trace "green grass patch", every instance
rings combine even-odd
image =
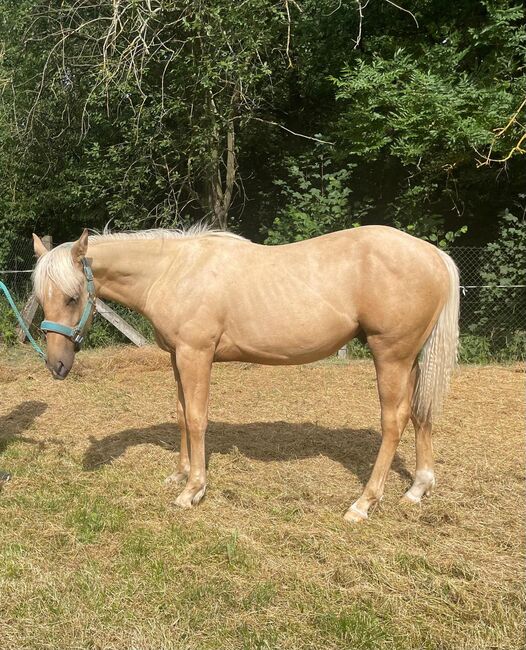
[[[91,543],[98,539],[101,534],[105,532],[112,533],[121,529],[127,521],[127,515],[125,510],[113,504],[109,501],[97,495],[95,498],[83,497],[75,507],[66,514],[65,519],[66,526],[73,530],[78,541],[82,543]]]
[[[355,603],[350,607],[338,612],[329,612],[322,615],[317,619],[317,625],[324,635],[332,639],[338,647],[347,647],[356,650],[378,650],[383,647],[396,647],[393,631],[390,623],[379,617],[370,605],[363,603]]]

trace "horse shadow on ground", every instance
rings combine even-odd
[[[207,430],[206,439],[207,465],[210,454],[229,454],[235,447],[243,455],[253,460],[270,461],[299,460],[324,455],[340,463],[351,472],[365,485],[369,477],[381,443],[381,434],[372,429],[330,429],[311,422],[293,423],[280,421],[237,424],[211,421]],[[167,449],[178,450],[179,433],[174,421],[145,428],[130,428],[100,439],[91,438],[83,460],[83,468],[90,471],[111,463],[125,453],[128,448],[135,445],[150,444]],[[404,479],[410,480],[411,476],[402,459],[396,454],[391,468]]]
[[[16,440],[38,445],[42,442],[26,437],[19,435],[31,426],[35,419],[44,413],[47,408],[47,403],[40,401],[25,401],[16,406],[12,411],[7,414],[0,417],[0,453],[4,452],[12,441]]]

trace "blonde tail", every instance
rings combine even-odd
[[[449,280],[449,288],[448,297],[436,323],[420,354],[418,362],[418,377],[412,405],[413,413],[421,423],[432,422],[441,410],[457,360],[458,337],[459,301],[459,276],[457,268],[450,256],[443,252],[439,251],[447,269]]]

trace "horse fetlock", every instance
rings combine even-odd
[[[165,485],[178,484],[184,484],[187,480],[188,476],[188,472],[182,471],[177,471],[177,472],[168,476],[164,481]]]
[[[420,503],[423,496],[429,497],[436,483],[433,470],[425,470],[417,470],[413,484],[409,490],[404,495],[403,500],[409,503]]]

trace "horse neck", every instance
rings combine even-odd
[[[88,257],[91,263],[97,295],[103,299],[115,301],[142,313],[146,311],[149,291],[152,285],[173,261],[173,256],[167,255],[167,248],[173,249],[173,245],[166,246],[166,242],[162,240],[101,240],[89,246]]]

